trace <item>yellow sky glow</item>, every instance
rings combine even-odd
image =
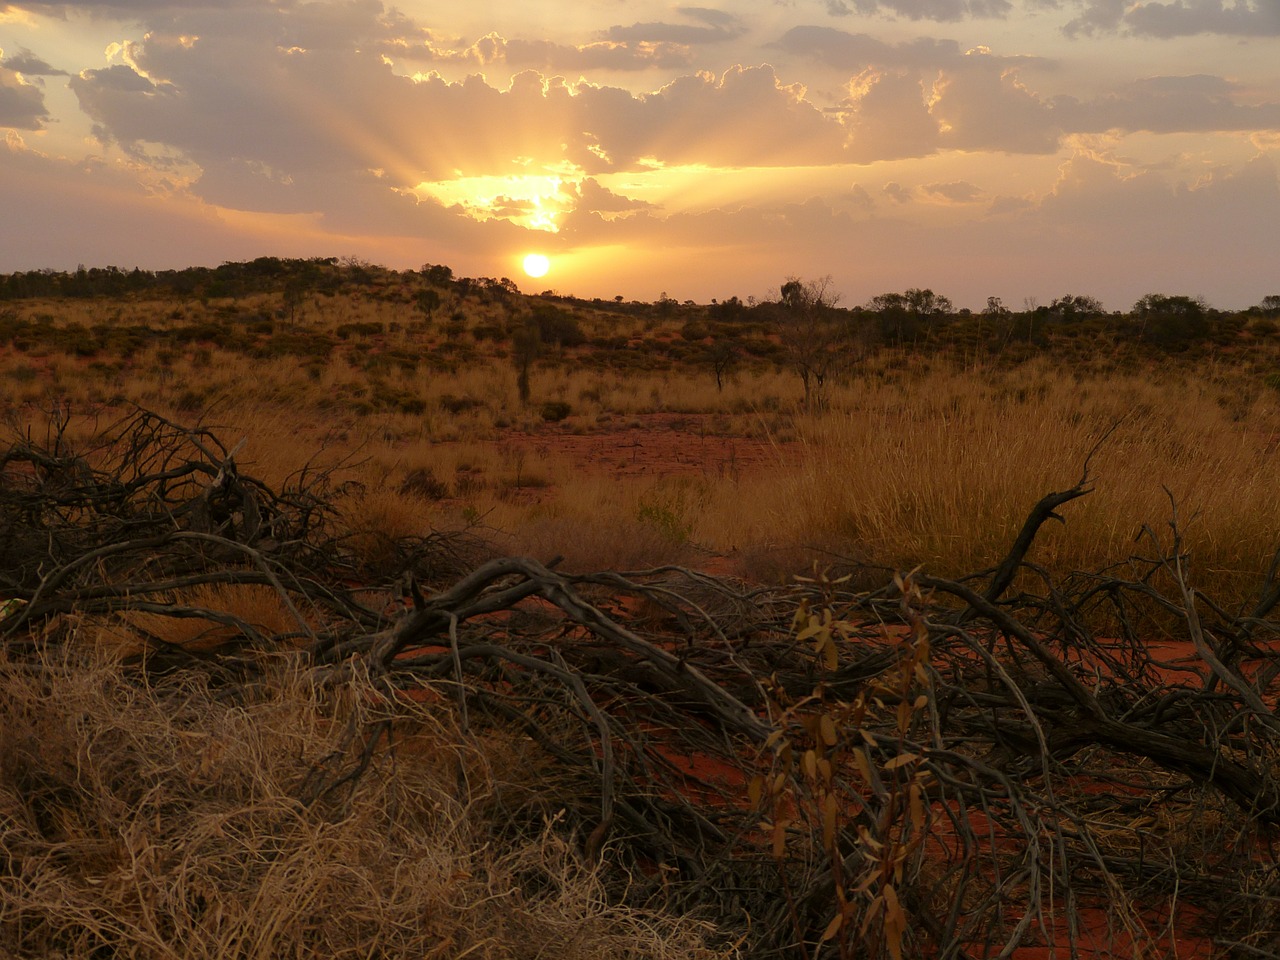
[[[434,199],[448,207],[459,206],[471,218],[481,222],[493,219],[506,219],[520,226],[550,233],[558,232],[557,218],[572,210],[572,198],[565,195],[562,188],[566,182],[561,176],[534,174],[533,175],[460,177],[452,180],[419,183],[412,192],[421,199]]]

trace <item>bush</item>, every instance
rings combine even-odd
[[[564,347],[577,347],[586,343],[587,339],[577,319],[567,312],[552,307],[542,306],[535,311],[533,319],[543,343],[557,343]]]
[[[570,404],[564,401],[549,401],[542,404],[540,410],[540,414],[543,420],[547,422],[560,422],[566,419],[571,413],[571,408]]]
[[[456,415],[482,406],[481,402],[471,397],[458,397],[451,394],[444,394],[438,400],[440,407],[447,412]]]
[[[401,494],[412,494],[428,500],[438,500],[447,498],[449,494],[448,485],[436,477],[430,466],[412,469],[401,484],[399,489]]]

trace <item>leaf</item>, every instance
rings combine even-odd
[[[863,750],[854,750],[852,754],[854,761],[863,780],[867,783],[871,783],[873,779],[873,775],[868,758]]]
[[[886,902],[886,923],[891,919],[895,919],[899,920],[904,919],[896,890],[891,884],[886,884],[881,890]]]
[[[884,771],[895,770],[910,763],[917,762],[920,758],[918,754],[912,753],[903,753],[894,757],[884,764]]]
[[[796,641],[801,642],[822,634],[825,629],[821,623],[815,618],[810,620],[809,625],[796,634]]]
[[[748,797],[750,802],[753,807],[759,807],[763,798],[764,779],[762,775],[758,774],[751,778],[748,784]]]
[[[821,936],[820,942],[825,942],[833,938],[840,929],[843,923],[844,917],[843,913],[837,913],[830,922]]]
[[[902,960],[902,941],[906,926],[906,918],[899,901],[895,888],[887,883],[882,890],[886,906],[884,922],[885,936],[886,943],[894,960]]]
[[[786,833],[786,829],[790,822],[786,820],[780,820],[774,823],[772,842],[772,854],[775,859],[781,860],[785,852]]]
[[[817,762],[818,777],[824,785],[830,785],[833,775],[833,770],[831,762],[828,759],[820,757]]]
[[[823,648],[824,664],[828,670],[836,670],[839,664],[838,651],[835,643],[828,634],[827,640]]]
[[[826,850],[834,850],[834,843],[838,811],[838,803],[834,794],[827,793],[824,800],[823,845]]]
[[[883,849],[883,844],[872,836],[865,826],[859,826],[858,832],[860,842],[878,856]]]
[[[811,749],[805,751],[802,757],[801,765],[805,776],[811,780],[816,780],[817,768],[817,760],[815,752]]]
[[[827,714],[823,714],[820,719],[819,724],[819,731],[822,742],[829,747],[835,746],[838,742],[838,732],[834,721],[831,716]]]

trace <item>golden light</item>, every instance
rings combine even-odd
[[[466,215],[480,222],[495,219],[504,219],[525,228],[555,233],[560,229],[556,220],[571,211],[576,203],[576,192],[563,189],[572,182],[552,173],[508,176],[460,176],[450,180],[419,183],[412,192],[420,198],[433,198],[446,207],[459,206]]]
[[[531,253],[526,256],[523,261],[523,269],[528,276],[535,278],[539,278],[544,276],[548,273],[550,266],[550,262],[548,257],[544,255],[536,253]]]

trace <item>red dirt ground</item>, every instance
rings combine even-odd
[[[495,444],[504,449],[523,449],[548,459],[574,463],[580,470],[621,478],[703,477],[709,479],[735,479],[755,467],[776,462],[783,447],[770,439],[731,434],[725,418],[706,414],[654,413],[615,418],[584,433],[577,433],[557,424],[547,424],[533,431],[508,430]]]

